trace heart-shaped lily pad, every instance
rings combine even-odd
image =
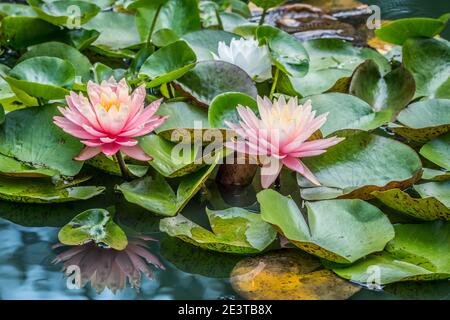
[[[268,45],[274,63],[277,67],[279,69],[286,74],[293,77],[303,77],[308,72],[309,62],[309,58],[308,54],[300,41],[291,35],[277,28],[270,26],[259,26],[256,32],[256,35],[260,43],[263,43]]]
[[[70,88],[74,82],[76,73],[74,67],[71,63],[56,57],[34,57],[21,62],[11,69],[7,76],[4,77],[10,86],[23,91],[29,95],[35,97],[51,100],[63,99],[70,92],[65,88]]]
[[[375,112],[370,105],[357,97],[348,94],[338,93],[326,93],[324,94],[316,95],[305,98],[301,101],[303,103],[307,100],[311,100],[313,109],[317,111],[317,114],[329,113],[327,120],[327,122],[319,129],[325,137],[337,131],[345,129],[349,129],[372,130],[377,128],[390,120],[390,113],[385,111]]]
[[[153,177],[149,176],[144,178],[121,184],[116,188],[123,193],[127,201],[134,203],[160,216],[175,216],[182,210],[189,201],[199,190],[201,186],[209,176],[215,167],[215,163],[211,166],[203,168],[192,174],[184,176],[180,184],[178,185],[176,193],[162,175],[158,174]]]
[[[450,99],[431,99],[417,102],[410,105],[399,113],[397,119],[402,125],[391,124],[389,129],[411,141],[418,143],[425,143],[434,138],[450,130]]]
[[[414,95],[415,91],[415,82],[411,73],[402,66],[398,67],[386,74],[381,73],[378,65],[372,60],[367,60],[356,69],[353,75],[349,90],[351,94],[359,97],[371,105],[376,112],[385,109],[391,111],[393,117],[395,115],[410,102]]]
[[[215,97],[212,101],[210,106],[208,110],[208,117],[209,123],[212,127],[217,128],[228,128],[225,122],[239,123],[240,119],[236,109],[237,106],[240,105],[248,107],[258,114],[258,109],[256,100],[252,97],[246,94],[237,92],[228,92],[219,95]]]
[[[375,254],[350,266],[334,266],[333,271],[344,278],[363,283],[372,282],[376,282],[380,285],[401,281],[416,280],[431,280],[446,279],[450,277],[450,258],[448,254],[450,247],[450,222],[429,222],[431,223],[417,224],[395,225],[395,238],[387,246],[385,252]]]
[[[297,250],[288,249],[270,252],[261,256],[249,257],[242,260],[238,263],[232,271],[230,279],[233,287],[240,296],[250,300],[342,300],[347,299],[360,290],[358,286],[336,276],[332,271],[324,269],[317,258]]]
[[[160,230],[191,244],[209,250],[228,253],[242,254],[257,253],[261,252],[265,249],[275,240],[276,232],[271,226],[262,220],[259,214],[250,212],[241,208],[230,208],[225,210],[215,211],[205,208],[211,227],[212,232],[189,220],[185,217],[181,215],[174,217],[162,219],[160,223]]]
[[[300,248],[314,255],[333,261],[341,263],[351,263],[371,253],[381,251],[394,236],[394,230],[387,217],[376,207],[359,199],[339,200],[334,200],[306,203],[308,214],[308,223],[291,197],[286,197],[273,190],[268,189],[258,193],[257,197],[261,207],[261,214],[263,220],[275,226],[282,232],[284,236]]]
[[[431,182],[413,186],[415,187],[413,188],[420,194],[421,198],[416,198],[399,189],[392,189],[379,192],[377,191],[373,193],[374,196],[386,205],[402,213],[424,220],[434,220],[439,219],[450,220],[450,181],[444,182]]]
[[[301,188],[301,196],[307,200],[314,200],[329,199],[338,197],[368,199],[372,198],[371,192],[399,188],[403,189],[413,184],[419,177],[421,173],[421,161],[415,151],[408,146],[392,139],[364,132],[347,136],[344,141],[328,149],[326,153],[319,156],[302,159],[306,166],[310,169],[323,186],[315,187],[302,176],[298,176],[298,182]]]
[[[430,18],[423,18],[417,17],[400,19],[386,23],[379,29],[375,30],[376,36],[382,40],[391,43],[399,45],[403,45],[406,40],[410,38],[432,38],[439,34],[444,29],[449,16],[445,15],[438,19]]]
[[[149,87],[155,87],[165,83],[167,83],[179,78],[195,66],[196,60],[196,56],[194,52],[185,41],[180,40],[158,50],[149,57],[142,66],[140,70],[140,75],[149,76],[152,80],[146,85]]]
[[[104,187],[89,186],[85,186],[61,188],[57,188],[48,179],[22,179],[6,177],[0,177],[0,199],[14,202],[37,203],[55,203],[76,201],[89,199],[102,193],[105,189]]]
[[[75,176],[81,169],[83,163],[72,159],[81,152],[83,146],[78,139],[69,135],[53,124],[52,117],[59,114],[55,105],[46,105],[48,106],[34,107],[14,111],[7,114],[5,122],[0,128],[0,153],[18,160],[33,168],[56,170],[61,174],[68,176]]]
[[[61,243],[68,245],[81,245],[91,241],[93,241],[97,244],[105,245],[116,250],[122,250],[126,248],[128,244],[127,236],[124,232],[113,220],[110,212],[104,209],[91,209],[81,213],[76,216],[66,225],[59,231],[58,238]]]
[[[0,154],[0,173],[1,175],[21,177],[50,177],[58,175],[59,173],[58,171],[44,168],[34,168],[13,158]]]
[[[439,136],[435,138],[423,146],[420,150],[420,154],[427,159],[445,169],[450,171],[450,133]]]
[[[35,57],[39,57],[43,56],[54,57],[62,59],[71,63],[75,68],[76,75],[81,77],[83,82],[87,82],[90,77],[90,73],[92,66],[88,58],[72,47],[66,44],[58,42],[49,42],[37,45],[28,48],[30,50],[20,57],[19,62]]]
[[[194,51],[197,57],[198,61],[213,60],[213,56],[212,53],[218,55],[218,46],[219,42],[223,42],[228,46],[233,38],[239,38],[241,37],[232,33],[219,30],[215,30],[205,29],[188,33],[182,36],[182,39],[189,43],[189,44]]]
[[[55,25],[61,26],[76,27],[76,21],[80,24],[84,24],[99,13],[100,9],[97,5],[85,1],[71,0],[57,0],[53,1],[35,0],[26,0],[32,7],[40,18]]]
[[[450,98],[450,45],[448,42],[435,39],[408,39],[404,44],[402,53],[404,66],[413,74],[416,84],[416,92],[415,97],[420,97],[424,96],[430,98]]]
[[[222,61],[204,61],[198,63],[193,69],[189,71],[182,77],[175,81],[176,86],[186,95],[193,98],[197,103],[203,106],[208,106],[217,95],[228,92],[240,92],[245,93],[252,97],[256,97],[257,91],[255,84],[249,75],[242,69],[230,63]]]

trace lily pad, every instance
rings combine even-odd
[[[252,97],[256,97],[257,91],[255,84],[249,75],[242,69],[230,63],[222,61],[204,61],[198,63],[192,70],[188,71],[185,75],[174,82],[176,86],[186,95],[193,98],[199,104],[203,106],[208,106],[217,95],[228,92],[239,92],[247,94]]]
[[[404,66],[413,74],[416,84],[416,92],[415,97],[442,98],[450,99],[450,46],[448,42],[442,41],[435,39],[408,39],[404,44],[402,53]]]
[[[31,96],[51,100],[63,99],[70,92],[65,88],[70,88],[74,82],[75,78],[75,67],[70,63],[57,57],[34,57],[21,62],[11,69],[7,76],[4,77],[11,87],[15,87]]]
[[[301,188],[302,199],[310,200],[317,200],[335,198],[353,198],[368,199],[372,198],[371,192],[399,188],[403,189],[411,185],[421,176],[421,161],[415,151],[408,146],[392,139],[364,132],[360,132],[346,137],[344,141],[328,149],[326,153],[315,157],[301,159],[305,164],[319,180],[322,186],[315,187],[302,176],[298,176],[298,182]]]
[[[0,177],[0,199],[8,201],[30,203],[36,203],[40,204],[51,203],[69,202],[89,199],[102,193],[105,189],[104,187],[88,186],[84,186],[61,188],[57,188],[47,179],[24,179],[5,177]]]
[[[418,143],[425,143],[434,138],[450,130],[450,99],[431,99],[429,100],[420,101],[410,105],[405,109],[400,112],[397,119],[402,125],[390,124],[389,129],[411,141]]]
[[[196,60],[196,55],[186,42],[181,40],[160,49],[154,53],[145,61],[140,70],[140,75],[144,75],[150,77],[152,80],[146,85],[149,87],[155,87],[165,83],[167,83],[179,78],[195,66]]]
[[[379,29],[375,30],[376,36],[382,40],[391,43],[399,45],[403,45],[406,40],[410,38],[432,38],[434,37],[444,30],[448,17],[444,16],[441,18],[436,19],[432,18],[423,18],[417,17],[400,19],[386,23]]]
[[[450,209],[450,180],[445,182],[432,182],[419,184],[414,186],[415,190],[419,193],[422,198],[430,197],[434,197]]]
[[[202,185],[212,172],[215,167],[215,163],[211,166],[203,168],[192,174],[185,176],[177,188],[176,193],[162,175],[158,174],[153,177],[149,176],[144,178],[121,184],[117,187],[123,194],[127,201],[138,205],[160,216],[175,216],[182,210],[193,196],[198,192]]]
[[[211,227],[212,232],[200,226],[181,215],[175,217],[162,219],[160,223],[160,230],[172,236],[202,248],[214,251],[239,254],[259,253],[265,249],[275,240],[276,232],[270,225],[264,222],[259,214],[250,212],[241,208],[232,208],[218,211],[214,211],[206,208],[206,211]]]
[[[445,198],[445,194],[435,193],[435,188],[439,192],[450,194],[450,182],[442,182],[426,194],[425,194],[420,198],[415,198],[400,189],[392,189],[380,192],[378,191],[373,192],[373,195],[384,204],[394,209],[399,212],[424,220],[434,220],[439,219],[450,220],[450,200]],[[413,186],[416,189],[426,188],[429,183],[425,183],[427,184]],[[443,197],[443,199],[439,199],[439,197]]]
[[[286,74],[293,77],[303,77],[308,72],[309,62],[309,58],[308,54],[300,41],[291,35],[277,28],[270,26],[259,26],[256,32],[256,35],[259,41],[268,45],[274,63],[277,67],[279,69]]]
[[[377,64],[372,60],[368,60],[355,69],[349,89],[350,93],[362,99],[371,105],[376,112],[385,109],[391,111],[392,117],[402,110],[413,98],[415,91],[415,82],[411,73],[402,66],[398,67],[386,74],[381,73]]]
[[[93,241],[97,244],[105,245],[116,250],[123,250],[128,246],[128,241],[125,233],[113,220],[110,212],[104,209],[91,209],[81,213],[76,216],[66,225],[59,231],[58,238],[61,243],[68,245],[81,245],[91,241]]]
[[[75,69],[76,75],[81,77],[83,82],[87,82],[90,78],[90,73],[92,66],[88,58],[72,47],[63,43],[57,42],[49,42],[30,47],[28,52],[27,52],[20,57],[19,62],[35,57],[41,57],[43,56],[60,58],[61,59],[71,63]]]
[[[83,51],[95,41],[97,40],[100,35],[99,31],[94,30],[78,29],[72,29],[74,30],[67,31],[67,36],[69,40],[69,41],[74,47],[80,51]]]
[[[50,177],[58,175],[59,173],[58,171],[44,168],[34,168],[13,158],[0,154],[0,175],[12,176],[19,177]]]
[[[54,104],[40,107],[33,107],[14,111],[7,114],[5,122],[0,128],[0,153],[9,157],[14,158],[34,168],[47,169],[55,170],[66,176],[75,176],[80,170],[83,163],[72,159],[81,152],[83,146],[78,139],[67,134],[52,123],[52,117],[59,114]]]
[[[86,163],[93,167],[97,168],[107,173],[118,176],[122,176],[122,174],[118,164],[115,160],[108,157],[102,154],[100,154],[92,158],[87,160]],[[135,164],[131,164],[127,163],[126,165],[129,171],[133,176],[138,177],[143,177],[147,172],[150,166]]]
[[[179,36],[173,31],[171,29],[165,28],[164,29],[160,29],[154,33],[153,34],[151,39],[152,43],[153,44],[158,47],[164,47],[173,43],[179,40]]]
[[[27,0],[27,1],[41,19],[58,26],[71,26],[70,21],[74,19],[79,19],[80,24],[84,24],[99,13],[100,9],[97,5],[85,1],[71,0],[58,0],[54,1],[34,0]],[[72,6],[76,6],[76,11],[72,9]]]
[[[326,94],[315,95],[305,98],[301,102],[303,103],[307,100],[311,100],[313,109],[317,111],[317,114],[329,113],[327,122],[319,129],[325,137],[337,131],[345,129],[349,129],[372,130],[377,128],[390,120],[390,113],[385,111],[375,112],[369,104],[357,97],[348,94],[338,93],[324,93]]]
[[[241,37],[232,33],[220,30],[215,30],[205,29],[202,30],[191,32],[184,35],[182,37],[190,46],[194,51],[197,57],[198,61],[213,60],[212,52],[217,55],[218,53],[218,46],[219,42],[223,42],[228,46],[233,38],[239,38]]]
[[[252,0],[253,3],[259,7],[264,8],[262,9],[267,9],[280,5],[285,2],[287,1],[285,0]]]
[[[347,299],[360,290],[358,286],[342,279],[322,267],[319,260],[310,255],[291,249],[286,249],[268,253],[264,255],[245,258],[238,263],[233,270],[230,278],[232,286],[239,295],[250,300],[342,300]]]
[[[450,133],[437,137],[432,140],[423,146],[420,150],[420,154],[427,159],[443,168],[450,171]]]
[[[237,106],[240,105],[248,107],[258,114],[258,109],[256,100],[252,97],[246,94],[237,92],[228,92],[226,93],[220,94],[213,99],[210,106],[208,110],[208,115],[209,123],[212,127],[217,128],[228,128],[225,122],[239,123],[240,119],[236,109]]]
[[[422,177],[423,180],[436,181],[443,181],[450,180],[450,171],[444,170],[440,170],[427,168],[423,168],[423,172]]]
[[[37,16],[35,12],[30,6],[16,3],[0,3],[0,15],[3,16],[21,16],[30,17]]]
[[[257,197],[261,207],[261,214],[263,220],[277,227],[287,239],[303,250],[316,256],[340,263],[351,263],[371,253],[381,251],[394,236],[394,229],[386,216],[376,207],[359,199],[339,200],[331,200],[316,202],[307,202],[308,219],[307,223],[300,210],[291,197],[286,197],[273,190],[267,189],[258,193]]]
[[[448,254],[450,247],[450,222],[429,222],[431,223],[416,224],[395,225],[395,238],[387,246],[385,252],[375,254],[350,266],[334,266],[333,271],[343,278],[350,279],[357,282],[364,283],[376,280],[382,285],[400,281],[419,280],[431,280],[446,279],[450,277],[450,258]]]

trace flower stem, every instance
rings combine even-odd
[[[261,17],[258,24],[259,26],[263,25],[267,12],[267,9],[264,9],[262,13]]]
[[[123,179],[128,181],[132,179],[131,178],[129,172],[127,168],[121,152],[119,150],[116,154],[116,158],[118,162],[122,175]]]
[[[270,93],[269,97],[272,101],[273,96],[275,92],[278,81],[279,75],[279,69],[277,68],[275,72],[274,78]]]
[[[155,28],[158,17],[162,7],[162,3],[161,5],[159,5],[154,16],[149,32],[147,39],[147,47],[150,47],[151,39],[153,32]]]

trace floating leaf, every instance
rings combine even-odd
[[[93,42],[97,40],[100,35],[99,31],[94,30],[78,29],[72,29],[74,30],[67,31],[67,36],[69,40],[69,41],[74,47],[80,51],[82,51],[92,44]]]
[[[437,181],[443,181],[450,180],[450,171],[446,171],[427,168],[423,168],[423,173],[421,178],[424,180]]]
[[[8,201],[31,203],[55,203],[85,200],[101,194],[105,189],[104,187],[86,186],[60,188],[56,188],[48,179],[23,179],[4,177],[0,177],[0,199]]]
[[[110,158],[102,154],[100,154],[92,158],[87,160],[86,163],[107,173],[118,176],[122,176],[122,173],[116,160]],[[131,164],[127,163],[127,167],[131,174],[136,177],[142,177],[148,172],[149,166],[135,164]]]
[[[153,44],[158,47],[164,47],[169,45],[179,40],[179,37],[175,32],[170,29],[166,28],[162,29],[161,29],[154,33],[153,34],[151,39],[152,43]]]
[[[408,70],[401,66],[398,67],[386,74],[381,73],[377,64],[372,60],[368,60],[355,69],[349,89],[350,93],[362,99],[371,105],[376,112],[385,109],[390,111],[393,117],[410,102],[414,95],[415,91],[415,82],[413,77]]]
[[[195,66],[196,56],[194,52],[185,41],[180,40],[160,49],[150,56],[144,63],[140,70],[140,74],[150,77],[152,80],[146,85],[149,87],[155,87],[165,83],[167,83],[179,78]]]
[[[242,260],[236,265],[231,274],[230,280],[235,291],[245,298],[251,300],[343,300],[348,298],[360,290],[358,286],[339,278],[330,271],[323,268],[319,260],[311,256],[296,250],[289,249],[270,252],[262,256],[249,257]]]
[[[123,250],[128,246],[128,241],[125,233],[113,220],[110,212],[104,209],[91,209],[81,213],[76,216],[66,225],[59,231],[58,238],[61,243],[68,245],[81,245],[94,240],[95,244],[104,245],[116,250]]]
[[[268,189],[258,193],[257,197],[261,207],[261,214],[263,220],[277,227],[282,232],[284,236],[304,251],[331,261],[343,263],[351,263],[371,253],[383,250],[385,244],[394,237],[394,230],[387,217],[376,207],[359,199],[343,200],[332,200],[316,202],[306,202],[308,213],[308,224],[305,220],[300,210],[291,197],[285,197],[273,190]]]
[[[0,15],[3,16],[20,16],[31,17],[36,16],[36,13],[30,6],[21,4],[13,3],[0,3]]]
[[[420,154],[427,159],[436,164],[447,170],[450,170],[450,133],[435,138],[423,146],[420,150]]]
[[[215,164],[210,166],[203,168],[192,174],[184,176],[182,181],[178,186],[176,193],[162,175],[157,174],[154,178],[150,176],[122,184],[117,187],[123,194],[127,201],[138,205],[160,216],[175,216],[184,208],[189,201],[199,190],[214,168]]]
[[[162,219],[160,223],[160,230],[191,244],[209,250],[228,253],[245,254],[262,252],[265,249],[275,240],[276,234],[275,230],[268,224],[264,222],[259,214],[253,213],[241,208],[234,208],[218,211],[214,211],[206,208],[206,212],[210,223],[212,232],[200,226],[181,215],[175,217]]]
[[[55,170],[66,176],[74,176],[79,172],[83,163],[72,159],[81,152],[83,146],[78,139],[67,134],[53,124],[52,120],[53,116],[59,114],[55,105],[46,105],[48,106],[34,107],[14,111],[7,114],[5,122],[0,128],[0,153],[7,156],[14,158],[34,168],[47,169]]]
[[[287,1],[285,0],[252,0],[253,3],[259,7],[260,7],[264,9],[268,9],[282,4],[283,3]]]
[[[307,200],[317,200],[334,198],[338,197],[368,199],[372,198],[371,192],[399,188],[403,189],[413,184],[421,174],[421,162],[417,154],[410,147],[395,140],[364,132],[360,132],[346,137],[344,141],[328,149],[324,154],[302,160],[317,178],[322,186],[318,187],[314,186],[300,175],[298,179],[302,197]]]
[[[308,54],[300,41],[291,35],[277,28],[270,26],[259,26],[256,32],[257,37],[259,41],[268,45],[274,63],[278,68],[286,74],[293,77],[302,77],[307,73],[309,64],[309,58]]]
[[[232,33],[219,30],[215,30],[205,29],[188,33],[182,36],[182,39],[189,43],[189,44],[194,51],[197,56],[198,61],[213,60],[212,52],[217,55],[218,53],[218,46],[219,42],[223,42],[228,46],[233,38],[239,38],[241,37]]]
[[[176,86],[186,95],[191,97],[198,103],[203,106],[208,106],[217,95],[228,92],[240,92],[245,93],[252,97],[256,97],[257,93],[256,87],[253,81],[245,71],[235,65],[222,61],[204,61],[198,63],[195,68],[186,73],[183,77],[175,81]]]
[[[341,277],[362,283],[370,282],[374,275],[379,276],[378,280],[380,284],[386,284],[400,281],[419,280],[431,280],[446,279],[450,277],[450,258],[448,254],[450,247],[450,222],[429,222],[431,223],[416,224],[395,225],[395,238],[386,246],[386,252],[375,254],[350,266],[334,266],[333,271],[337,273]]]
[[[445,182],[432,182],[420,184],[414,186],[415,190],[419,193],[422,198],[430,197],[434,197],[450,209],[450,180]]]
[[[419,18],[415,17],[413,18],[408,18],[400,19],[386,23],[379,29],[375,30],[376,36],[382,40],[391,43],[399,45],[403,45],[406,40],[410,38],[432,38],[434,37],[444,30],[448,18],[442,17],[441,19],[425,18]]]
[[[411,141],[418,143],[425,143],[434,138],[450,130],[450,100],[446,99],[431,99],[429,100],[420,101],[410,105],[405,109],[400,112],[397,119],[402,125],[390,124],[389,129]]]
[[[54,170],[43,168],[34,168],[13,158],[0,154],[0,173],[1,175],[21,177],[51,177],[59,174],[59,172]]]
[[[416,84],[416,92],[415,97],[442,98],[450,98],[450,46],[447,42],[434,39],[408,39],[403,46],[403,62],[405,67],[413,74]]]
[[[17,88],[25,92],[31,96],[51,100],[63,99],[70,92],[65,88],[70,88],[75,80],[75,67],[70,63],[61,59],[53,57],[35,57],[25,60],[18,64],[4,77],[11,87]]]

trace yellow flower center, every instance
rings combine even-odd
[[[109,111],[113,106],[116,107],[117,110],[120,110],[120,104],[116,96],[115,95],[111,97],[112,96],[107,96],[103,94],[101,96],[101,106],[107,111]]]

